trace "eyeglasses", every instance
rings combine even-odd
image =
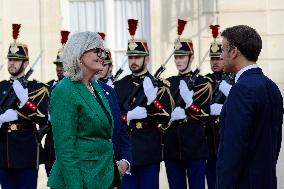
[[[99,48],[95,48],[94,50],[94,54],[95,52],[99,58],[105,58],[106,57],[106,53],[104,49]]]

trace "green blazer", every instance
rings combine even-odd
[[[110,108],[102,90],[96,82],[91,83],[99,95],[102,103],[102,107],[97,97],[95,98],[81,81],[73,82],[68,78],[64,78],[55,88],[52,92],[50,106],[50,112],[52,129],[54,136],[54,140],[56,156],[56,160],[52,168],[48,181],[48,186],[57,189],[63,188],[74,189],[105,189],[111,187],[114,177],[113,145],[111,140],[113,128],[113,121]]]

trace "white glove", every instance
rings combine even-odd
[[[147,105],[149,105],[155,100],[157,96],[158,89],[156,86],[155,88],[150,78],[149,77],[145,77],[143,81],[143,86],[144,92],[147,98]]]
[[[142,119],[147,117],[147,112],[145,108],[143,107],[137,106],[137,107],[130,111],[128,111],[127,116],[127,121],[130,121],[136,119]]]
[[[14,90],[16,95],[20,101],[19,109],[20,108],[21,108],[25,105],[29,98],[28,95],[28,90],[27,88],[25,89],[18,80],[14,80],[13,84],[12,86]]]
[[[189,90],[188,86],[187,85],[184,80],[180,80],[179,91],[180,89],[180,94],[182,98],[186,104],[185,110],[186,109],[191,106],[191,105],[193,102],[193,94],[194,94],[192,90]]]
[[[111,87],[114,88],[114,86],[112,80],[109,78],[106,84]]]
[[[185,111],[184,109],[180,107],[176,107],[171,114],[170,123],[173,121],[185,119],[186,117]]]
[[[18,115],[16,111],[12,109],[10,109],[6,110],[3,114],[0,115],[0,129],[2,125],[2,124],[6,122],[14,121],[18,119]]]
[[[216,115],[214,116],[220,115],[223,105],[224,104],[213,103],[215,104],[210,105],[210,115]]]
[[[232,85],[229,84],[224,80],[223,79],[219,86],[219,90],[227,97],[228,96],[231,89]]]

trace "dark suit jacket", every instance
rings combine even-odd
[[[114,89],[105,83],[101,81],[97,81],[102,88],[109,103],[113,118],[114,122],[113,136],[112,137],[115,159],[118,161],[122,159],[124,159],[130,162],[131,162],[131,156],[129,138],[126,129],[122,123],[121,118],[120,110],[118,102],[116,93]]]
[[[237,82],[232,88],[221,113],[220,143],[217,162],[217,189],[273,189],[277,188],[276,171],[276,165],[279,153],[282,136],[283,108],[283,100],[280,92],[275,83],[265,76],[260,68],[254,68],[246,71],[242,74]]]

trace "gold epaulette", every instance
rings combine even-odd
[[[214,82],[211,78],[205,75],[204,77],[203,75],[204,78],[210,80],[208,81],[212,83],[213,82]]]
[[[50,86],[49,85],[45,83],[39,81],[35,79],[31,80],[39,84],[42,84],[46,87]]]
[[[170,87],[171,85],[169,81],[166,79],[160,78],[158,79],[162,81],[165,86],[166,84],[166,87]]]

